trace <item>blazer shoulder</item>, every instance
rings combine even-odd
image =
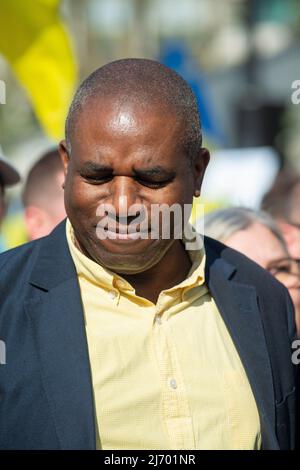
[[[206,237],[204,238],[208,264],[211,265],[217,259],[221,259],[235,267],[232,275],[232,280],[239,284],[245,284],[254,287],[258,297],[261,310],[266,314],[269,323],[272,318],[272,322],[277,324],[275,318],[279,319],[279,324],[286,323],[290,338],[295,340],[295,321],[294,308],[287,288],[265,269],[249,258],[241,253],[231,248],[216,240]]]
[[[20,293],[23,291],[22,287],[29,277],[34,264],[38,256],[39,251],[43,238],[23,244],[15,248],[11,249],[0,254],[0,294],[3,293],[6,297],[10,291],[13,290]]]
[[[280,291],[285,290],[284,286],[276,280],[276,278],[270,274],[267,270],[262,267],[242,253],[214,239],[205,236],[204,239],[206,251],[208,255],[208,262],[211,263],[216,258],[222,259],[235,267],[236,269],[234,277],[237,282],[242,282],[255,285],[257,287],[263,286],[261,284],[268,285]]]
[[[56,251],[57,244],[64,238],[65,230],[65,223],[66,219],[65,219],[56,226],[50,234],[33,241],[28,242],[15,248],[8,250],[0,254],[0,280],[2,271],[5,270],[5,272],[18,269],[18,273],[21,273],[29,267],[33,265],[38,257],[41,248],[48,250]],[[55,246],[52,248],[53,242]]]
[[[31,256],[38,251],[38,248],[42,239],[36,239],[38,240],[31,241],[14,248],[8,250],[0,254],[0,277],[2,272],[3,268],[6,267],[8,268],[20,263],[24,264],[25,260],[30,260]]]

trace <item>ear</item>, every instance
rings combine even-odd
[[[193,163],[193,170],[195,178],[194,189],[195,196],[200,196],[202,184],[205,172],[207,167],[210,160],[210,155],[209,151],[205,148],[201,148]]]
[[[45,212],[40,208],[36,206],[27,206],[24,211],[24,220],[29,240],[34,240],[44,235],[46,220],[47,218]]]
[[[64,140],[62,140],[59,144],[58,150],[62,161],[65,175],[66,177],[70,158],[69,153],[67,147],[66,141]]]

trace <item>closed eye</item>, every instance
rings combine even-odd
[[[155,189],[160,188],[165,186],[173,180],[175,178],[170,178],[166,180],[160,181],[155,181],[142,178],[138,177],[133,178],[140,184],[147,187]],[[97,175],[87,175],[81,174],[81,175],[89,184],[93,184],[98,185],[107,183],[112,180],[114,176],[110,174],[105,176],[103,175],[95,176]]]
[[[81,175],[88,183],[93,184],[104,184],[110,181],[113,177],[113,175],[101,176],[83,175]]]
[[[138,183],[144,186],[151,188],[161,188],[165,186],[172,181],[172,179],[161,181],[151,181],[140,178],[135,178]]]

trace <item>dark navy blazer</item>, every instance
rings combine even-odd
[[[64,221],[48,236],[4,253],[0,257],[0,339],[6,343],[6,364],[0,364],[0,449],[95,449],[95,416],[91,375],[80,291],[75,268],[66,241]],[[294,311],[287,290],[263,269],[239,253],[210,238],[204,238],[207,257],[206,268],[206,281],[230,333],[242,361],[255,397],[260,417],[263,449],[289,449],[294,447],[295,435],[295,387],[294,372],[291,360],[291,344],[295,335]]]

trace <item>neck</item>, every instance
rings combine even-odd
[[[188,254],[185,249],[183,244],[180,240],[176,240],[161,261],[147,271],[132,275],[122,275],[135,289],[137,295],[146,298],[156,304],[159,295],[162,290],[168,289],[183,281],[187,276],[192,264]]]

